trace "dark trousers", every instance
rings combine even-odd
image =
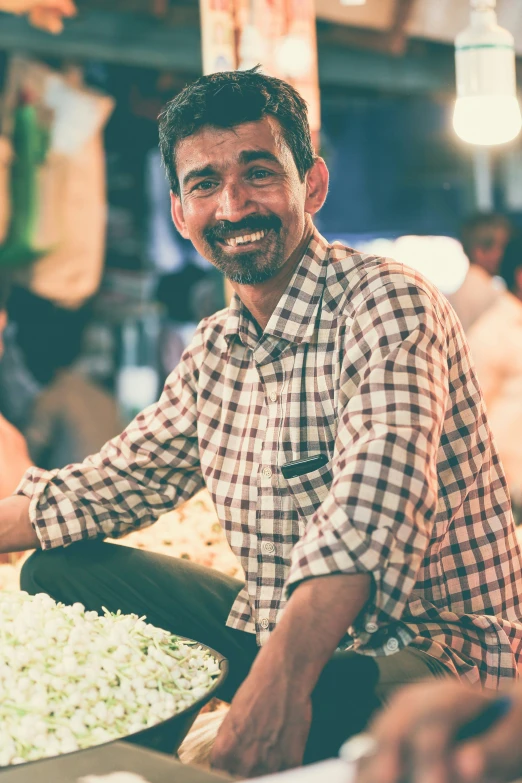
[[[108,610],[147,616],[148,622],[176,634],[196,640],[217,650],[229,660],[229,676],[219,697],[229,702],[249,672],[258,651],[255,638],[252,634],[226,627],[226,620],[235,598],[242,587],[242,582],[185,560],[149,553],[123,546],[96,541],[74,544],[68,548],[34,553],[22,567],[21,588],[31,594],[43,592],[68,605],[80,601],[87,609],[101,612],[104,605]],[[375,710],[400,686],[426,678],[450,676],[446,667],[435,659],[413,648],[407,648],[389,657],[374,658],[352,652],[337,652],[324,669],[312,697],[312,725],[304,762],[311,762],[337,755],[340,745],[350,736],[362,730]]]

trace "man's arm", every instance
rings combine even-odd
[[[195,494],[204,484],[200,469],[197,430],[197,387],[195,365],[192,351],[203,354],[203,336],[200,330],[179,365],[169,378],[159,401],[142,412],[121,435],[108,442],[102,449],[79,464],[67,466],[60,470],[44,471],[34,468],[27,471],[16,493],[29,499],[29,517],[42,549],[64,546],[81,540],[106,536],[114,538],[153,523],[165,510],[171,510]],[[6,508],[5,527],[11,531],[9,541],[15,544],[14,522]]]
[[[303,581],[294,591],[277,627],[257,657],[247,679],[237,693],[216,741],[213,752],[213,766],[243,776],[261,775],[296,766],[301,763],[311,721],[311,695],[323,669],[332,656],[339,642],[353,623],[370,596],[371,578],[366,574],[343,575],[338,574]]]
[[[23,496],[13,496],[0,501],[0,554],[39,548],[40,542],[30,521],[29,512],[30,500]]]

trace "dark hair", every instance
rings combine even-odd
[[[10,273],[0,269],[0,311],[6,310],[7,302],[9,297],[11,286],[11,278]]]
[[[505,281],[508,288],[511,292],[516,292],[517,288],[516,274],[518,269],[522,268],[522,237],[516,236],[510,240],[506,247],[503,258],[500,265],[498,273]]]
[[[292,153],[301,181],[314,163],[314,156],[305,101],[293,87],[281,80],[261,73],[255,68],[247,71],[221,72],[201,77],[183,89],[166,107],[160,117],[159,133],[161,153],[173,193],[179,194],[179,183],[176,171],[175,156],[176,146],[181,140],[194,134],[204,127],[232,128],[243,123],[261,120],[266,116],[273,116],[279,121],[284,139]]]
[[[510,236],[512,232],[512,225],[508,218],[498,213],[490,212],[485,213],[475,213],[466,219],[461,228],[461,241],[465,252],[469,259],[473,255],[473,251],[476,246],[476,236],[478,231],[484,228],[493,228],[504,227]]]

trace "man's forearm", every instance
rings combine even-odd
[[[15,495],[0,501],[0,553],[7,553],[31,549],[40,548],[40,542],[29,519],[29,508],[30,502],[29,498],[19,495]]]
[[[257,657],[253,670],[261,670],[265,665],[287,672],[303,696],[310,695],[323,669],[332,656],[339,642],[353,623],[369,599],[371,590],[371,577],[366,574],[343,575],[338,574],[305,580],[294,591],[276,629]]]

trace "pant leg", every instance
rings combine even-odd
[[[337,755],[340,747],[345,740],[364,729],[375,712],[384,705],[394,692],[405,685],[428,678],[452,676],[446,666],[424,652],[408,647],[392,656],[376,658],[349,651],[337,652],[325,668],[312,695],[312,726],[305,754],[305,763],[311,763]]]
[[[88,609],[101,613],[104,606],[109,610],[146,615],[148,622],[176,634],[194,639],[211,647],[226,657],[229,662],[229,675],[219,697],[229,701],[247,675],[258,650],[254,635],[226,627],[226,621],[233,603],[244,583],[208,568],[203,567],[186,560],[150,553],[128,547],[97,541],[90,541],[74,544],[66,548],[35,552],[24,564],[21,576],[21,588],[31,594],[46,592],[58,601],[69,604],[79,601]]]

